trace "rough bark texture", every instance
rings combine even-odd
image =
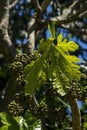
[[[81,130],[81,116],[80,111],[78,107],[77,99],[72,96],[71,95],[69,101],[72,113],[72,124],[73,130]]]
[[[12,43],[9,37],[8,33],[8,29],[9,15],[9,0],[2,0],[4,1],[0,1],[0,53],[3,53],[7,61],[7,62],[11,62],[13,57],[14,57],[15,53],[15,51]]]

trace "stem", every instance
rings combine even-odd
[[[72,125],[73,129],[74,130],[81,130],[81,116],[80,111],[78,107],[77,99],[72,96],[71,95],[69,101],[72,113],[72,123],[73,127]]]

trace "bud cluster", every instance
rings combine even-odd
[[[25,82],[24,74],[19,74],[17,78],[16,79],[16,86],[21,87],[23,86],[24,88]]]
[[[11,72],[16,73],[21,73],[19,72],[23,71],[23,64],[21,62],[17,61],[18,62],[13,62],[10,66]]]
[[[48,107],[46,103],[45,102],[41,102],[38,107],[37,116],[41,118],[42,117],[46,117],[44,116],[48,114]]]
[[[38,106],[34,100],[33,96],[31,95],[30,95],[26,97],[26,103],[29,109],[32,114],[33,115],[37,117]]]
[[[15,103],[17,102],[13,100],[13,101],[9,103],[8,108],[9,111],[12,115],[17,116],[21,116],[19,115],[23,114],[24,110],[22,106],[19,105],[19,103]]]
[[[23,65],[24,66],[28,64],[29,56],[28,55],[24,53],[25,54],[20,54],[16,55],[16,57],[14,59],[15,62],[19,62],[18,61],[22,63]]]
[[[67,91],[66,97],[69,98],[70,98],[71,95],[72,97],[80,99],[81,97],[81,93],[82,95],[81,89],[79,85],[80,84],[78,84],[74,82],[72,82],[71,85],[70,89]]]
[[[29,63],[32,61],[34,61],[40,57],[40,54],[36,51],[34,52],[33,53],[29,55]]]
[[[26,104],[25,106],[26,102],[26,99],[24,93],[25,77],[25,75],[23,71],[24,67],[32,61],[36,60],[40,55],[39,55],[37,51],[34,52],[28,56],[27,54],[20,54],[16,55],[16,58],[15,56],[14,61],[10,66],[11,73],[14,78],[15,75],[14,81],[15,79],[15,85],[16,83],[15,87],[17,87],[17,93],[15,93],[15,95],[14,100],[9,103],[8,108],[9,112],[16,116],[18,115],[22,115],[20,114],[23,113],[24,109],[26,109]],[[36,103],[35,103],[33,98],[32,97],[31,95],[29,98],[29,102],[28,106],[31,111],[32,114],[36,116],[38,114],[38,110],[40,110]],[[22,95],[21,93],[22,91]]]

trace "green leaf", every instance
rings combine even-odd
[[[77,64],[78,61],[79,63],[79,58],[75,57],[77,56],[70,55],[70,52],[72,52],[78,49],[78,45],[75,42],[71,41],[67,42],[67,39],[66,39],[62,41],[62,34],[60,34],[57,39],[58,43],[58,45],[56,45],[52,42],[54,42],[54,38],[52,37],[46,40],[47,41],[42,40],[40,44],[41,44],[39,48],[39,52],[41,52],[41,57],[39,57],[39,59],[34,62],[31,63],[33,64],[28,65],[27,69],[26,80],[27,82],[25,86],[25,95],[32,94],[38,89],[46,83],[48,79],[53,81],[53,87],[56,88],[57,88],[59,94],[64,95],[67,91],[67,87],[68,89],[70,85],[70,81],[74,81],[73,80],[77,82],[80,80],[81,75],[80,71],[80,67]]]
[[[57,45],[61,43],[63,38],[63,37],[62,33],[58,35],[57,40]]]
[[[26,130],[33,130],[37,129],[38,125],[40,129],[41,125],[40,119],[39,121],[36,117],[32,116],[29,110],[27,110],[24,115],[24,119],[25,119],[28,126],[28,129]]]
[[[25,93],[26,95],[33,94],[37,88],[38,88],[42,85],[45,84],[46,80],[46,76],[44,75],[46,75],[43,70],[42,67],[43,69],[43,61],[44,63],[43,59],[38,59],[38,60],[34,62],[34,64],[30,67],[28,71],[30,73],[27,74],[25,79],[27,79],[25,80],[29,82],[26,82],[25,89]]]
[[[56,21],[52,22],[52,23],[51,27],[48,23],[48,30],[50,31],[51,37],[55,39],[56,35],[55,27]]]
[[[1,121],[3,125],[0,129],[1,130],[6,130],[4,129],[9,130],[19,130],[19,128],[18,124],[15,119],[16,118],[14,118],[9,114],[2,112],[4,113],[0,113],[0,115]]]
[[[73,41],[65,42],[68,40],[65,40],[62,42],[63,41],[59,42],[58,46],[61,50],[62,48],[62,51],[66,52],[64,53],[73,52],[78,49],[78,45]]]
[[[53,88],[56,88],[58,93],[62,96],[64,96],[66,94],[59,80],[55,79],[53,82]]]
[[[0,130],[9,130],[9,125],[5,125],[1,127]]]
[[[10,125],[7,119],[7,114],[5,113],[0,113],[1,122],[6,125]]]
[[[59,49],[61,48],[55,47],[55,50],[56,48],[59,53],[58,56],[59,54],[59,58],[55,57],[54,58],[56,59],[56,63],[54,64],[59,64],[57,65],[61,68],[60,69],[66,76],[67,78],[68,76],[69,80],[72,80],[79,81],[81,76],[80,69],[79,71],[80,67],[75,63],[78,62],[79,62],[79,58],[75,57],[76,56],[72,56],[68,54],[67,55],[64,51],[63,53],[63,50]]]
[[[45,43],[44,39],[41,39],[40,44],[38,50],[39,53],[43,53],[46,47],[46,43]]]
[[[78,45],[73,41],[69,41],[67,44],[68,46],[68,50],[72,52],[73,52],[78,49]]]

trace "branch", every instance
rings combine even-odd
[[[11,62],[12,61],[15,54],[15,50],[12,43],[8,34],[8,29],[9,15],[9,0],[2,0],[4,1],[0,1],[0,13],[1,11],[0,16],[0,53],[4,54],[5,58],[7,61],[7,62]]]
[[[84,3],[86,4],[75,13],[77,14],[73,14],[72,16],[72,14],[69,16],[70,13],[66,14],[67,15],[63,14],[62,16],[55,17],[50,19],[52,20],[50,21],[57,21],[57,24],[60,25],[72,22],[78,19],[79,17],[80,19],[80,15],[87,10],[87,3]],[[70,8],[69,7],[69,9],[70,9]]]
[[[85,29],[83,29],[77,28],[79,29],[72,28],[69,26],[62,24],[63,25],[59,27],[63,28],[67,30],[74,35],[76,35],[76,36],[81,38],[81,41],[86,42],[87,42],[86,35],[87,37],[87,25],[84,26]]]
[[[70,12],[66,14],[67,18],[71,13],[72,15],[73,10],[77,8],[78,4],[79,6],[80,4],[83,0],[76,0],[78,1],[74,1],[69,7],[68,10],[72,10]],[[84,0],[84,2],[85,2],[85,1]]]
[[[80,17],[82,17],[87,16],[87,11],[86,11],[82,13],[81,12]]]
[[[84,0],[78,0],[76,1],[75,1],[71,4],[69,8],[74,9],[76,8],[79,3],[83,1]]]
[[[36,11],[40,13],[42,10],[41,6],[40,5],[38,0],[34,0],[33,3],[36,10]]]
[[[72,113],[72,120],[73,130],[81,130],[81,116],[79,108],[78,109],[77,99],[75,98],[71,95],[70,94],[69,102],[71,107]]]
[[[44,0],[41,5],[42,10],[42,14],[46,9],[49,4],[50,4],[51,0]]]
[[[11,5],[10,3],[9,8],[10,10],[16,6],[16,5],[19,1],[20,0],[15,0]]]
[[[27,54],[31,54],[33,51],[35,47],[35,26],[36,28],[35,23],[35,18],[33,17],[31,17],[29,22],[28,25],[28,41],[26,47],[25,45],[25,50],[24,50]]]
[[[38,28],[37,30],[40,30],[42,26],[43,27],[48,25],[48,23],[54,22],[52,21],[57,21],[56,24],[56,26],[62,26],[62,25],[66,26],[66,24],[70,23],[77,20],[77,19],[82,17],[84,12],[87,10],[87,3],[86,3],[74,14],[72,14],[71,11],[69,12],[68,10],[67,13],[60,16],[54,17],[50,19],[44,20],[41,21],[40,19],[39,24],[36,25],[38,25],[37,29]],[[72,10],[70,9],[76,8],[79,2],[82,2],[82,0],[78,1],[76,1],[71,5],[70,6],[68,9],[69,11],[69,9]]]

